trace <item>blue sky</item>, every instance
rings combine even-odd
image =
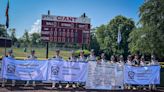
[[[118,15],[122,15],[132,19],[136,22],[138,22],[139,18],[138,15],[139,11],[139,7],[143,4],[144,0],[10,0],[10,7],[9,11],[10,19],[10,28],[16,28],[16,36],[19,37],[23,35],[25,29],[33,31],[39,30],[40,28],[40,23],[41,15],[43,14],[47,14],[48,9],[49,10],[51,11],[51,15],[71,16],[79,17],[77,16],[79,16],[85,12],[88,17],[91,18],[91,23],[92,27],[100,26],[102,24],[106,24],[113,18]],[[0,0],[0,24],[5,24],[5,13],[7,2],[7,0]]]

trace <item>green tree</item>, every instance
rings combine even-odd
[[[6,31],[5,26],[0,24],[0,37],[5,37],[5,35]]]
[[[27,30],[25,30],[25,31],[22,38],[24,42],[23,46],[28,47],[29,46],[30,40],[29,34]]]
[[[12,41],[12,45],[14,45],[17,41],[16,34],[15,33],[15,29],[14,28],[9,30],[11,32],[11,36],[10,36]]]
[[[99,53],[100,47],[98,42],[96,38],[96,33],[95,35],[96,28],[94,28],[93,30],[92,28],[90,39],[91,40],[90,43],[90,48],[93,49],[94,49],[96,55],[100,54]]]
[[[135,27],[134,21],[132,19],[124,17],[125,16],[118,15],[120,16],[117,16],[113,19],[106,25],[103,25],[99,27],[98,28],[96,32],[96,34],[98,41],[100,45],[101,50],[103,50],[107,55],[116,54],[122,54],[126,56],[127,56],[129,52],[128,51],[128,40],[129,34]],[[122,31],[121,32],[122,40],[120,44],[118,46],[117,41],[118,30]]]
[[[105,36],[106,25],[102,25],[96,29],[96,37],[97,41],[99,44],[101,49],[104,49],[104,39],[106,35]]]
[[[32,46],[39,46],[41,42],[40,37],[41,39],[41,35],[38,33],[32,33],[30,36]]]
[[[139,22],[141,27],[137,29],[134,30],[130,35],[130,40],[129,38],[130,44],[130,46],[129,47],[131,52],[134,53],[138,50],[142,53],[145,54],[155,54],[159,57],[164,57],[164,38],[164,19],[164,0],[145,0],[144,4],[139,8],[139,12],[140,20]]]

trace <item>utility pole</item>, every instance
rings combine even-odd
[[[46,58],[48,59],[49,47],[49,42],[47,40],[46,45]],[[48,15],[50,15],[50,10],[48,10]]]

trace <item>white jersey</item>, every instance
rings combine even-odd
[[[29,55],[27,58],[27,59],[32,60],[36,60],[37,58],[37,57],[33,55]]]
[[[132,65],[132,61],[127,60],[126,64],[128,65]]]
[[[73,56],[69,57],[69,60],[67,61],[71,61],[76,62],[77,61],[76,57],[71,57]]]
[[[156,60],[150,60],[152,61],[148,64],[151,65],[159,65],[159,62]]]
[[[78,61],[86,62],[84,61],[86,61],[86,57],[82,56],[81,55],[78,59]]]
[[[102,59],[101,58],[101,63],[106,63],[107,61],[108,60]]]
[[[116,64],[124,65],[124,61],[120,61]]]
[[[87,59],[87,61],[96,61],[96,57],[93,55],[89,55]]]
[[[144,61],[140,61],[140,66],[145,66],[146,65]]]
[[[112,64],[115,64],[115,61],[111,61],[108,63]]]

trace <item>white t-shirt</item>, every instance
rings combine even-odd
[[[89,58],[88,56],[87,61],[96,61],[96,57],[93,55],[89,55]]]
[[[150,60],[152,61],[148,64],[151,65],[159,65],[159,62],[156,60]]]
[[[32,60],[36,60],[37,58],[37,57],[33,55],[30,55],[26,58]]]
[[[82,56],[81,55],[78,59],[78,61],[83,61],[81,62],[86,61],[86,57]]]
[[[144,61],[140,61],[140,66],[145,66],[146,65]]]

